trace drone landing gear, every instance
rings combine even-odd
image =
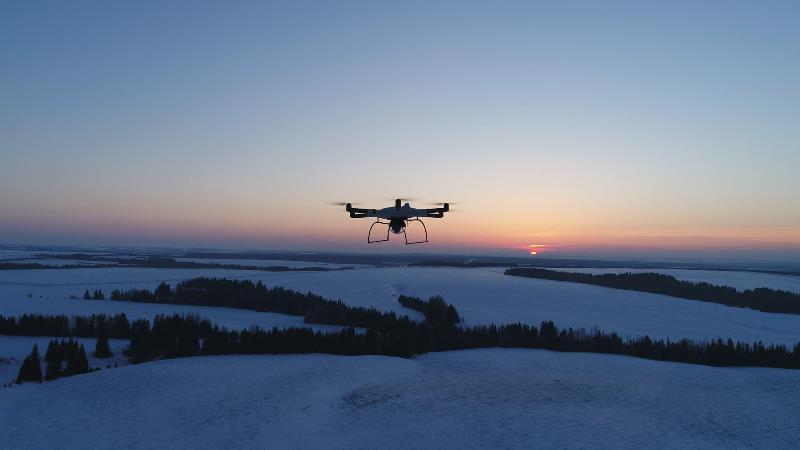
[[[408,241],[408,236],[406,232],[406,228],[404,226],[403,232],[405,239],[407,245],[424,243],[428,243],[428,236],[426,227],[423,221],[418,218],[413,219],[407,219],[406,222],[408,225],[408,222],[419,222],[422,226],[425,236],[424,240],[415,241],[411,242]]]
[[[379,219],[377,219],[371,226],[368,235],[368,243],[373,243],[384,242],[389,241],[389,222],[383,222]],[[384,239],[372,240],[371,236],[373,227],[378,224],[382,225],[386,225],[386,238]]]
[[[418,218],[413,219],[405,219],[402,231],[406,245],[419,244],[428,242],[428,238],[427,229],[423,221]],[[389,241],[390,239],[389,235],[390,231],[390,222],[385,222],[378,219],[370,226],[368,234],[368,243],[376,243]],[[409,222],[419,222],[422,226],[424,234],[424,240],[412,241],[408,241],[408,234],[406,233],[406,229]],[[386,225],[386,239],[372,239],[372,231],[375,225]]]

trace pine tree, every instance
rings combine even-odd
[[[77,342],[70,338],[67,342],[62,342],[63,357],[66,362],[66,366],[61,376],[71,376],[79,373],[79,365],[77,347]]]
[[[53,380],[57,378],[61,375],[62,355],[61,346],[58,340],[51,340],[48,346],[45,357],[46,363],[46,367],[44,377],[45,380]]]
[[[93,355],[98,358],[107,358],[113,356],[113,354],[110,350],[107,336],[105,332],[101,332],[97,340],[95,349]]]
[[[83,299],[90,299],[92,298],[90,294],[88,287],[83,294]]]
[[[35,343],[30,354],[26,356],[20,369],[15,383],[20,384],[29,381],[41,382],[42,380],[41,364],[40,357],[38,350],[38,347]]]
[[[158,302],[167,302],[170,297],[172,296],[172,292],[170,286],[164,282],[161,282],[157,288],[155,292],[155,300]]]
[[[85,373],[89,372],[89,364],[88,359],[86,355],[85,349],[83,344],[80,344],[77,354],[76,360],[78,373]]]
[[[104,299],[104,295],[102,291],[100,290],[95,290],[93,295],[93,299],[98,300],[102,300]]]
[[[30,355],[32,362],[32,376],[34,377],[34,381],[41,382],[42,380],[41,358],[38,349],[38,345],[34,344]]]

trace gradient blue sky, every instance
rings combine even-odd
[[[0,243],[211,246],[365,251],[366,222],[351,221],[325,202],[347,200],[380,206],[395,195],[462,202],[454,215],[429,225],[434,243],[425,250],[522,252],[529,244],[544,244],[542,254],[635,254],[639,252],[703,255],[715,252],[800,258],[800,2],[81,2],[23,2],[0,3]]]

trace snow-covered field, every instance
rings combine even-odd
[[[171,283],[199,276],[220,276],[260,280],[269,286],[282,286],[303,291],[310,291],[354,305],[371,306],[421,319],[420,314],[400,306],[396,299],[399,294],[427,297],[440,294],[457,308],[467,324],[526,322],[538,324],[541,320],[552,320],[562,327],[599,328],[632,336],[648,334],[653,337],[677,339],[731,338],[746,341],[758,340],[792,345],[800,341],[800,315],[776,314],[645,293],[611,289],[588,285],[506,276],[502,274],[502,269],[425,268],[417,267],[380,267],[328,272],[269,272],[232,270],[120,268],[0,271],[0,314],[20,314],[26,312],[78,314],[126,312],[131,317],[149,317],[162,312],[193,312],[216,321],[225,326],[240,328],[255,324],[266,326],[295,325],[302,319],[274,314],[187,306],[172,306],[104,301],[65,300],[69,295],[80,296],[85,289],[102,289],[108,294],[112,289],[132,287],[154,289],[161,280]],[[733,272],[719,272],[725,274],[743,275]]]
[[[299,268],[316,267],[329,268],[333,269],[347,267],[358,267],[363,265],[343,264],[307,261],[281,260],[249,259],[206,258],[173,258],[177,261],[186,262],[192,262],[208,264],[225,264],[264,267],[280,267]]]
[[[487,349],[429,354],[410,360],[375,356],[357,357],[314,355],[203,357],[161,361],[92,373],[43,384],[0,389],[0,432],[3,447],[18,449],[65,448],[612,448],[796,448],[800,443],[800,421],[796,414],[800,404],[800,371],[753,368],[716,368],[606,355],[557,353],[540,350]]]
[[[715,368],[608,355],[558,353],[540,350],[488,349],[427,354],[413,359],[311,355],[198,357],[127,366],[122,353],[126,340],[110,341],[115,356],[109,360],[90,359],[90,365],[103,370],[39,385],[29,383],[0,390],[0,448],[379,448],[517,448],[592,447],[615,448],[667,447],[674,448],[800,447],[800,421],[795,417],[800,404],[800,371],[757,368]],[[171,284],[200,276],[239,278],[316,293],[354,305],[371,306],[422,319],[419,313],[401,307],[396,300],[401,293],[425,298],[439,293],[456,306],[467,324],[554,321],[560,326],[599,328],[627,335],[700,339],[719,337],[791,344],[800,341],[800,315],[773,314],[657,295],[569,283],[505,276],[498,268],[357,267],[352,270],[325,272],[274,272],[208,269],[93,268],[0,271],[0,315],[31,313],[79,315],[125,313],[132,319],[166,313],[198,314],[228,328],[304,326],[300,317],[233,309],[76,299],[85,291],[156,287],[162,280]],[[766,286],[780,288],[787,277],[738,272],[672,271],[676,277],[744,288]],[[0,386],[14,379],[20,363],[36,341],[43,355],[50,337],[0,336]],[[96,340],[81,339],[90,354]],[[313,326],[327,331],[341,327]]]
[[[553,320],[560,326],[614,330],[624,335],[634,336],[647,334],[653,337],[676,339],[707,339],[720,337],[746,341],[758,340],[792,345],[800,341],[800,315],[774,314],[653,294],[612,289],[588,285],[508,276],[502,274],[502,269],[482,269],[397,267],[393,268],[374,268],[337,272],[307,273],[264,273],[251,278],[272,285],[279,285],[303,291],[312,291],[331,298],[339,298],[350,304],[366,306],[406,313],[407,309],[400,307],[396,300],[398,293],[426,298],[438,293],[455,306],[467,324],[526,322],[537,324],[543,320]]]
[[[10,270],[0,271],[0,295],[4,298],[26,296],[30,293],[32,297],[49,299],[75,296],[80,297],[86,288],[103,290],[107,295],[114,289],[145,288],[152,289],[163,281],[171,284],[197,277],[231,277],[244,278],[264,273],[260,271],[217,269],[167,269],[145,268],[114,267],[109,268]]]
[[[751,272],[676,269],[642,269],[620,268],[555,268],[550,270],[596,274],[615,273],[623,273],[627,272],[634,273],[660,273],[672,276],[680,280],[695,282],[705,282],[716,285],[729,286],[740,290],[753,289],[763,287],[793,292],[800,293],[800,276],[782,275]]]

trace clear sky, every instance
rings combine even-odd
[[[0,3],[0,243],[199,246],[366,251],[367,220],[351,220],[328,201],[353,201],[380,208],[396,195],[459,203],[450,217],[427,221],[433,244],[414,250],[524,252],[536,247],[541,254],[712,254],[800,257],[800,2],[655,2],[428,2],[157,2],[9,1]],[[400,245],[390,244],[381,251],[400,251]]]

